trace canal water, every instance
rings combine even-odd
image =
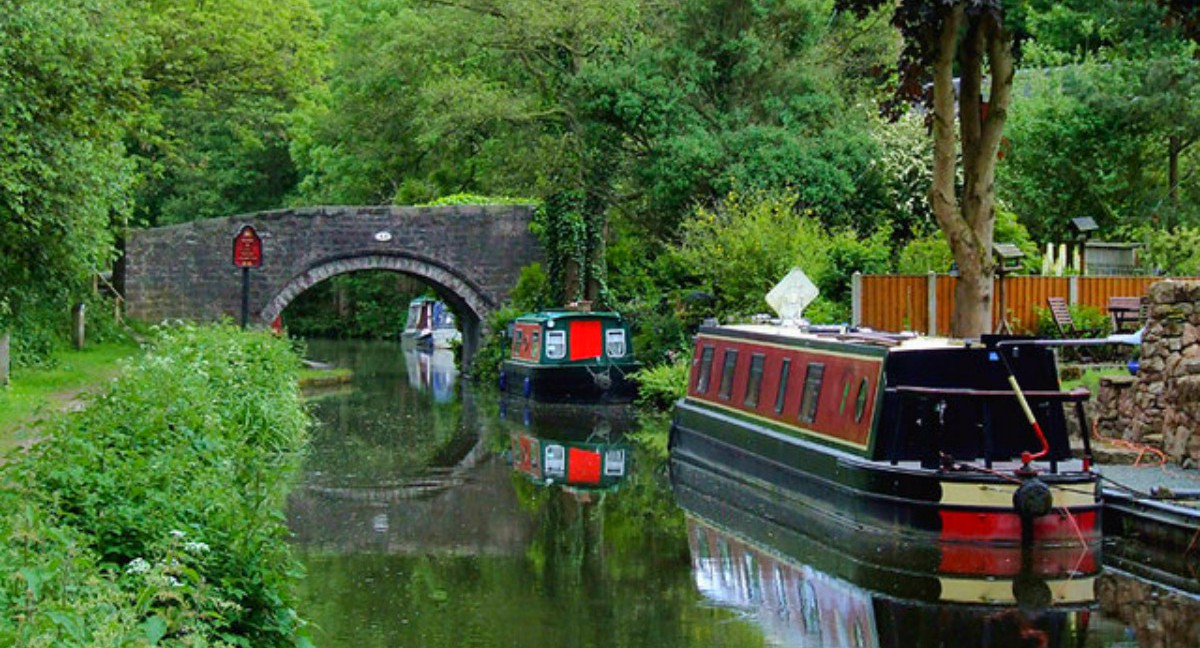
[[[310,405],[317,422],[304,472],[290,500],[288,514],[295,550],[307,572],[301,590],[301,613],[312,622],[314,644],[321,647],[494,648],[846,646],[1099,647],[1200,645],[1200,604],[1197,597],[1110,570],[1094,569],[1060,589],[1086,594],[1066,605],[1043,607],[1040,584],[1018,603],[999,602],[1018,589],[1001,577],[951,585],[937,574],[881,568],[860,552],[846,550],[855,540],[806,537],[718,501],[698,501],[671,480],[665,459],[666,420],[638,421],[629,410],[606,408],[530,408],[461,382],[448,354],[407,351],[393,343],[311,341],[308,356],[354,370],[352,385],[312,395]],[[969,557],[972,565],[999,560],[987,555]]]

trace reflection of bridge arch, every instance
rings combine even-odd
[[[231,241],[243,225],[253,225],[263,239],[263,267],[250,272],[250,319],[267,325],[300,293],[330,276],[360,270],[381,269],[405,273],[426,280],[464,316],[464,342],[464,360],[468,359],[487,313],[505,300],[519,277],[520,268],[541,258],[541,248],[529,229],[533,210],[519,206],[373,207],[320,207],[272,211],[131,232],[128,238],[123,286],[130,316],[152,321],[176,318],[206,320],[239,316],[241,305],[240,271],[231,265]]]

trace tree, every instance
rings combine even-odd
[[[932,76],[931,114],[934,140],[933,180],[929,195],[932,211],[950,246],[959,270],[951,327],[952,335],[971,338],[990,331],[994,268],[992,250],[995,213],[995,168],[1002,134],[1009,110],[1014,66],[1014,30],[1004,21],[1009,10],[1001,0],[901,0],[896,6],[892,21],[904,37],[905,47],[900,60],[899,98],[910,99],[923,95],[924,81]],[[893,2],[889,0],[837,0],[836,6],[863,16]],[[986,102],[983,96],[985,71],[991,78]],[[960,152],[962,178],[961,191],[956,183]],[[956,64],[959,81],[957,94],[955,85]]]
[[[122,2],[96,3],[89,0],[47,0],[36,2],[0,0],[0,332],[15,320],[19,329],[47,329],[53,323],[30,321],[35,310],[61,314],[91,276],[106,267],[112,256],[111,219],[127,209],[127,193],[134,177],[122,144],[129,113],[137,108],[137,79],[136,56],[139,45],[130,15]],[[18,356],[29,341],[18,336]]]
[[[217,3],[182,0],[130,0],[138,13],[139,31],[146,36],[142,54],[147,104],[138,127],[130,139],[130,152],[139,160],[143,177],[136,199],[138,215],[151,224],[168,224],[281,206],[298,179],[289,154],[288,120],[304,92],[319,81],[323,60],[318,18],[307,0],[227,0]]]

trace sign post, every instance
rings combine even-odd
[[[242,269],[242,290],[241,325],[243,329],[247,327],[249,316],[249,272],[251,268],[262,267],[262,241],[254,228],[246,224],[233,239],[233,265]]]

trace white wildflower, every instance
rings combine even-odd
[[[140,574],[149,571],[151,567],[150,563],[141,557],[137,557],[128,563],[125,569],[126,573],[135,574]]]
[[[186,536],[185,532],[178,530],[170,530],[170,535],[176,538],[182,538]]]
[[[206,543],[197,541],[189,541],[184,544],[183,547],[186,552],[194,554],[198,554],[208,552],[210,548]]]

